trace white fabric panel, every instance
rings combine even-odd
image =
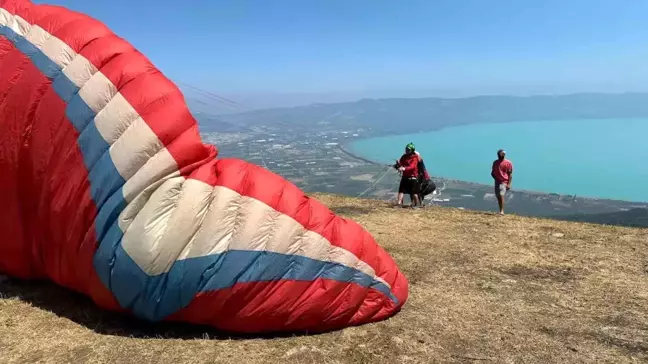
[[[182,247],[178,248],[174,242],[163,244],[164,234],[180,227],[171,225],[169,221],[173,215],[185,181],[184,177],[177,177],[166,180],[153,192],[147,202],[135,217],[123,236],[122,241],[122,247],[141,269],[151,275],[158,274],[165,271],[176,259],[172,252],[181,250]]]
[[[26,40],[30,42],[40,50],[42,50],[43,46],[47,40],[51,38],[51,34],[50,34],[40,27],[36,25],[31,27],[29,32],[26,36]]]
[[[3,8],[0,8],[0,24],[8,27],[18,34],[23,36],[25,35],[18,26],[15,19],[14,15],[13,15]]]
[[[139,116],[137,112],[123,96],[119,91],[96,116],[94,120],[96,127],[103,138],[109,145],[113,144]]]
[[[18,16],[12,14],[3,8],[0,8],[0,24],[8,27],[16,33],[21,36],[25,37],[29,33],[31,26],[27,21]]]
[[[114,96],[118,92],[115,86],[102,72],[95,72],[85,84],[83,84],[79,92],[79,95],[92,110],[96,113],[103,109]]]
[[[213,189],[210,185],[194,180],[186,180],[180,177],[171,179],[163,184],[152,194],[147,203],[126,231],[122,241],[123,248],[136,263],[149,275],[157,275],[169,271],[181,253],[189,244],[201,225],[210,203]],[[168,226],[163,232],[155,228],[150,232],[142,228],[144,226],[149,227],[158,224],[163,224]],[[142,237],[141,234],[150,234],[150,237]],[[155,243],[149,246],[150,241]]]
[[[94,74],[98,73],[98,69],[88,60],[82,55],[78,54],[71,62],[68,66],[63,69],[63,72],[67,78],[69,78],[77,87],[81,88]]]
[[[187,247],[180,257],[182,259],[204,256],[221,253],[227,250],[265,250],[278,253],[299,255],[318,260],[336,262],[359,270],[375,278],[375,272],[369,265],[359,259],[349,251],[333,245],[325,238],[314,232],[306,229],[294,219],[277,211],[260,201],[247,196],[242,196],[235,191],[217,185],[214,189],[214,196],[207,215],[200,230],[191,245]],[[195,183],[205,183],[196,180]]]
[[[166,148],[165,148],[146,161],[146,162],[131,178],[127,180],[123,187],[123,193],[124,197],[127,202],[131,201],[148,186],[157,181],[162,180],[166,175],[169,178],[173,176],[179,175],[177,163]]]
[[[41,49],[45,55],[60,67],[64,68],[71,63],[71,62],[78,54],[68,45],[57,37],[50,36],[43,45]],[[38,26],[34,26],[34,28]]]
[[[136,217],[138,213],[142,210],[149,200],[152,194],[165,182],[170,179],[183,178],[177,170],[174,173],[147,183],[137,193],[133,193],[132,199],[127,199],[127,204],[123,211],[120,214],[118,221],[119,226],[122,232],[125,232]]]
[[[163,184],[150,196],[134,202],[141,206],[143,200],[147,201],[144,206],[136,208],[139,212],[127,229],[122,240],[122,246],[139,267],[152,276],[168,272],[175,261],[221,253],[230,250],[241,250],[266,251],[300,256],[342,264],[357,269],[386,284],[383,280],[377,277],[373,269],[350,252],[332,244],[322,236],[306,229],[292,218],[251,197],[243,196],[230,189],[218,186],[213,187],[201,181],[191,179],[173,178]],[[168,225],[166,232],[162,227],[153,225]],[[141,196],[149,195],[143,192]]]
[[[12,28],[17,33],[23,36],[26,36],[29,32],[32,25],[22,18],[20,16],[14,15],[14,25]]]
[[[13,22],[13,15],[3,8],[0,8],[0,25],[5,26],[9,26],[9,24]]]
[[[117,170],[125,180],[130,179],[148,160],[151,157],[164,148],[164,146],[145,121],[140,117],[132,123],[118,140],[113,143],[109,150],[111,158]]]

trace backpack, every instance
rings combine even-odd
[[[420,195],[425,196],[432,193],[432,192],[436,190],[436,184],[430,179],[426,179],[428,180],[424,180],[421,184],[421,190]]]

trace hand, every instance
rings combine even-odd
[[[511,190],[511,185],[507,185],[506,189],[508,190],[506,191]]]
[[[404,167],[400,167],[397,169],[401,172],[402,172],[406,169]]]

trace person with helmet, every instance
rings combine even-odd
[[[401,180],[399,186],[397,201],[397,206],[402,206],[405,193],[411,196],[412,207],[420,207],[420,196],[419,173],[418,166],[420,159],[415,150],[415,147],[413,143],[408,143],[405,148],[405,152],[394,166],[401,174]]]

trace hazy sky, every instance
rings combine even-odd
[[[44,2],[63,5],[98,18],[141,50],[168,76],[223,95],[251,99],[272,93],[298,99],[298,94],[345,95],[352,97],[411,96],[452,96],[501,93],[519,94],[540,93],[566,93],[578,91],[648,91],[648,1],[638,0],[328,0],[189,0],[185,1],[137,0],[49,0]]]

